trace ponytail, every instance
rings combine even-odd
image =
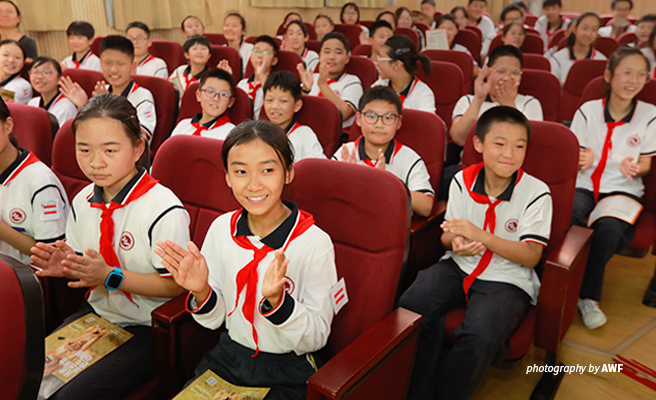
[[[424,72],[430,73],[430,60],[426,57],[422,55],[419,55],[413,42],[405,36],[401,35],[395,35],[386,41],[385,46],[389,48],[387,55],[394,61],[400,61],[403,65],[406,72],[414,76],[416,73],[417,67],[417,63],[421,62]]]

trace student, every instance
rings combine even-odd
[[[178,92],[181,99],[190,84],[199,80],[203,73],[209,69],[207,64],[211,57],[211,44],[205,36],[200,36],[196,35],[186,39],[183,45],[184,56],[188,63],[177,68],[172,72],[169,78]]]
[[[355,25],[359,26],[365,34],[363,37],[369,37],[369,32],[368,28],[360,23],[360,11],[359,7],[355,2],[349,2],[344,4],[341,10],[340,15],[340,19],[342,24]]]
[[[296,21],[303,22],[302,16],[297,12],[293,11],[287,14],[283,20],[282,26],[285,31],[289,25],[292,21]]]
[[[373,23],[370,28],[370,36],[371,52],[368,57],[375,63],[377,63],[379,54],[382,52],[384,47],[387,40],[394,36],[394,32],[391,26],[388,22],[383,20],[380,20]]]
[[[500,16],[499,23],[499,29],[502,30],[505,26],[510,24],[514,22],[519,22],[522,26],[524,22],[524,14],[521,8],[516,5],[511,4],[503,9]],[[487,55],[491,43],[497,35],[499,33],[495,27],[495,31],[484,38],[481,53],[481,55]]]
[[[225,70],[219,69],[210,69],[201,76],[198,88],[196,92],[196,100],[200,103],[202,112],[196,115],[192,118],[185,119],[179,122],[171,134],[171,136],[184,134],[189,135],[215,138],[223,140],[235,126],[225,112],[234,105],[236,88],[231,74]]]
[[[257,37],[254,43],[254,48],[250,60],[254,73],[248,78],[242,79],[236,86],[245,91],[249,96],[253,103],[254,119],[259,119],[264,97],[262,87],[271,72],[272,67],[278,63],[278,44],[272,37],[265,35]]]
[[[487,0],[468,0],[467,10],[469,14],[469,23],[478,27],[481,31],[483,40],[489,36],[495,34],[495,25],[491,18],[484,14],[486,11],[487,4]]]
[[[157,120],[154,99],[151,92],[135,83],[131,78],[131,73],[135,72],[136,64],[133,44],[127,38],[116,35],[109,35],[100,42],[100,59],[104,80],[97,82],[94,88],[93,96],[105,93],[112,93],[126,98],[136,108],[139,121],[147,136],[148,144],[152,140],[152,136],[155,130]],[[61,91],[80,110],[89,98],[79,84],[75,83],[68,77],[62,77],[60,84]]]
[[[18,30],[18,27],[21,21],[21,13],[19,8],[13,1],[7,0],[0,0],[0,15],[5,16],[0,21],[0,41],[10,40],[14,40],[19,43],[25,52],[25,58],[27,62],[37,58],[38,54],[36,42]]]
[[[28,105],[42,108],[56,117],[60,127],[68,120],[74,118],[77,114],[77,107],[59,91],[59,83],[62,71],[58,62],[52,58],[46,57],[38,57],[33,63],[30,72],[30,82],[35,91],[41,95],[28,101]]]
[[[227,136],[222,149],[222,158],[226,172],[226,180],[242,209],[219,216],[209,228],[201,251],[192,241],[187,244],[188,251],[171,241],[157,242],[161,249],[157,251],[174,278],[189,292],[185,306],[197,322],[206,328],[217,329],[225,323],[228,332],[221,333],[220,343],[205,355],[195,370],[196,377],[210,369],[232,384],[251,387],[271,387],[267,397],[282,399],[305,399],[308,379],[318,367],[314,353],[324,347],[330,333],[333,314],[330,289],[337,281],[333,244],[328,235],[315,225],[312,215],[300,210],[295,204],[281,200],[283,189],[294,177],[292,148],[283,130],[269,121],[250,121],[239,125]]]
[[[427,76],[431,69],[430,61],[427,57],[418,54],[412,41],[404,35],[396,35],[388,39],[379,53],[377,66],[381,77],[371,86],[389,86],[399,95],[403,108],[418,110],[434,113],[436,112],[434,94],[430,88],[416,77],[417,65],[419,61]]]
[[[162,59],[154,56],[149,53],[149,49],[152,45],[152,41],[150,37],[150,30],[148,26],[141,22],[136,21],[128,24],[126,30],[126,36],[133,44],[135,51],[135,57],[137,64],[136,74],[151,76],[168,79],[168,70],[166,62]]]
[[[440,16],[436,22],[436,29],[443,29],[446,31],[449,48],[451,50],[464,52],[468,54],[473,57],[468,49],[464,46],[454,41],[461,28],[459,26],[456,20],[453,15],[449,14],[445,14]],[[479,71],[478,63],[473,59],[474,69],[474,76],[477,76]]]
[[[303,91],[308,94],[327,98],[337,106],[342,116],[342,127],[346,128],[351,126],[354,120],[356,111],[356,105],[359,101],[363,91],[362,83],[358,77],[344,72],[350,59],[350,48],[347,38],[339,32],[332,32],[324,37],[321,44],[320,59],[320,72],[312,74],[312,71],[306,70],[302,64],[297,65]]]
[[[162,264],[162,260],[154,251],[157,241],[168,239],[182,245],[189,240],[189,215],[178,198],[168,189],[161,185],[146,172],[148,157],[146,143],[137,119],[137,111],[125,98],[109,94],[101,94],[92,98],[81,109],[73,123],[77,161],[85,175],[92,183],[80,191],[73,199],[66,229],[66,241],[59,240],[54,244],[39,243],[31,249],[33,263],[42,270],[36,274],[41,277],[66,277],[72,280],[67,285],[73,288],[89,287],[87,300],[79,311],[69,316],[61,327],[90,312],[94,313],[133,334],[131,339],[77,376],[56,392],[50,399],[78,399],[121,398],[152,376],[155,370],[151,340],[151,312],[182,291]]]
[[[522,113],[511,107],[499,106],[486,111],[479,119],[473,141],[476,151],[482,154],[483,162],[473,165],[457,173],[451,184],[441,243],[448,251],[438,263],[420,272],[412,285],[401,297],[399,305],[422,315],[424,319],[410,385],[409,399],[465,399],[473,392],[488,368],[497,359],[502,359],[509,350],[507,340],[537,300],[540,282],[534,270],[549,240],[552,215],[552,201],[548,185],[521,170],[531,133],[530,123]],[[464,320],[455,331],[453,346],[438,367],[444,334],[446,312],[464,305],[466,309]]]
[[[452,15],[458,25],[458,29],[466,29],[467,25],[469,25],[469,20],[470,16],[466,8],[462,6],[456,6],[450,11],[450,15]]]
[[[420,5],[420,9],[423,14],[430,18],[431,21],[433,21],[430,27],[432,29],[436,27],[435,25],[434,16],[438,11],[434,0],[422,0]]]
[[[585,103],[575,114],[571,128],[578,139],[581,151],[574,203],[571,221],[573,225],[587,226],[587,220],[597,203],[612,195],[609,205],[621,198],[636,200],[634,205],[621,204],[622,209],[639,211],[639,202],[644,193],[644,185],[641,177],[649,173],[652,158],[656,153],[656,107],[636,99],[637,94],[642,90],[649,78],[648,74],[649,62],[638,49],[623,46],[612,55],[604,72],[604,78],[611,90],[606,98]],[[589,329],[594,329],[606,324],[607,318],[599,307],[605,266],[618,249],[631,243],[636,227],[623,216],[597,218],[591,226],[594,231],[578,303],[578,308],[585,326]]]
[[[250,59],[255,45],[245,42],[244,38],[246,31],[246,21],[244,17],[237,12],[228,12],[224,20],[223,34],[227,42],[227,46],[231,47],[239,52],[242,67],[241,76],[245,74],[247,64]]]
[[[316,16],[314,23],[315,32],[317,36],[317,40],[322,40],[325,35],[329,33],[334,31],[334,23],[332,19],[329,15],[321,13]]]
[[[570,23],[569,19],[561,16],[560,14],[562,10],[562,0],[545,0],[542,5],[543,13],[536,21],[535,28],[539,33],[544,43],[544,50],[547,51],[549,43],[555,32],[561,29],[567,29]]]
[[[316,52],[311,50],[306,47],[306,44],[309,39],[309,34],[306,25],[301,21],[296,20],[288,23],[285,32],[282,47],[283,50],[292,51],[300,55],[305,63],[306,67],[310,70],[313,71],[319,61],[319,56]]]
[[[85,21],[75,21],[69,25],[66,31],[69,47],[73,50],[73,54],[65,58],[62,62],[63,69],[71,68],[78,69],[84,69],[98,71],[102,71],[99,58],[91,50],[91,45],[95,35],[95,31],[92,25]]]
[[[434,201],[434,192],[429,181],[430,177],[423,161],[416,152],[395,140],[395,136],[402,123],[402,108],[400,98],[394,91],[387,87],[375,87],[366,91],[360,100],[359,109],[356,118],[356,124],[362,129],[362,136],[355,141],[344,144],[333,156],[334,160],[360,164],[386,170],[398,177],[407,187],[410,192],[412,211],[421,216],[426,217],[431,213]]]
[[[25,52],[19,43],[13,40],[0,41],[0,87],[8,91],[13,92],[13,97],[9,97],[1,96],[7,101],[23,104],[27,104],[32,97],[32,88],[29,82],[19,75],[25,63]]]
[[[636,41],[634,43],[630,43],[629,46],[634,47],[640,48],[649,45],[649,37],[651,32],[656,24],[656,14],[645,14],[637,21],[635,33],[636,37]]]
[[[198,17],[192,15],[188,15],[190,16],[185,17],[181,23],[181,28],[186,38],[193,36],[200,35],[204,35],[204,26],[202,22]]]
[[[397,24],[397,20],[396,16],[393,12],[389,11],[381,11],[377,16],[375,21],[385,21],[389,23],[393,30],[396,28]]]
[[[649,69],[652,80],[656,78],[656,24],[651,32],[649,37],[647,46],[641,48],[641,52],[646,56],[650,63],[650,67]]]
[[[526,31],[523,25],[519,22],[512,22],[503,26],[502,41],[503,45],[510,45],[519,49],[523,46],[526,36]]]
[[[614,18],[605,26],[598,29],[598,32],[600,36],[615,38],[625,32],[635,32],[636,26],[632,24],[628,21],[629,14],[633,8],[633,0],[611,0],[611,10]]]
[[[412,13],[409,8],[403,6],[396,9],[395,13],[397,20],[397,27],[409,28],[414,30],[417,34],[419,38],[419,43],[418,50],[421,51],[425,46],[425,38],[423,32],[416,27],[412,17]]]
[[[278,71],[271,74],[263,85],[264,99],[264,108],[267,118],[285,131],[291,143],[294,155],[294,162],[307,158],[326,158],[324,154],[323,149],[311,127],[296,122],[295,115],[303,107],[302,92],[299,81],[291,71]]]
[[[541,105],[537,99],[531,96],[518,94],[517,90],[521,82],[523,63],[523,56],[520,50],[513,46],[502,45],[496,48],[489,55],[487,65],[478,76],[474,83],[474,95],[466,95],[459,99],[454,108],[453,113],[452,125],[449,133],[454,142],[459,146],[463,146],[470,128],[483,113],[491,108],[502,105],[515,108],[524,114],[528,119],[541,121],[543,117]]]
[[[574,23],[574,28],[573,32],[567,39],[567,46],[555,53],[549,60],[551,64],[551,72],[558,78],[563,86],[570,69],[575,62],[582,59],[596,59],[605,60],[606,58],[602,53],[597,51],[594,47],[600,22],[599,16],[592,12],[587,12],[580,15]]]
[[[0,98],[0,214],[0,253],[10,256],[26,265],[30,264],[31,249],[37,241],[51,244],[64,238],[68,205],[66,193],[56,175],[31,152],[18,146],[16,137],[13,133],[14,121],[6,104]]]

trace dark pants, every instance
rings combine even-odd
[[[469,304],[466,301],[462,285],[466,275],[452,259],[441,261],[427,269],[420,271],[414,283],[402,296],[399,305],[421,314],[424,318],[410,388],[409,398],[426,400],[436,398],[453,400],[467,398],[479,383],[488,367],[496,360],[503,358],[509,351],[508,340],[525,315],[530,305],[530,297],[521,289],[513,285],[505,283],[475,280],[469,291]],[[464,321],[455,329],[455,343],[438,368],[440,352],[443,344],[446,315],[448,311],[466,304],[467,308]]]
[[[107,355],[74,378],[49,398],[56,400],[84,399],[95,400],[106,399],[111,400],[120,399],[151,377],[155,372],[152,351],[152,339],[151,326],[130,326],[122,328],[134,335],[131,339]],[[94,310],[86,301],[80,310],[67,318],[57,330]]]
[[[316,370],[307,355],[298,356],[294,353],[282,354],[274,354],[260,351],[256,357],[252,357],[255,351],[234,342],[225,331],[221,336],[219,344],[205,354],[194,372],[196,376],[192,381],[209,369],[227,381],[235,385],[253,387],[267,387],[271,388],[265,399],[270,400],[282,400],[305,399],[307,391],[307,381]]]
[[[631,243],[635,234],[635,226],[615,218],[605,217],[597,220],[591,227],[593,231],[590,250],[579,297],[583,299],[592,299],[600,302],[601,296],[605,266],[618,249]],[[587,227],[587,220],[595,205],[593,192],[583,189],[576,189],[571,220],[571,225],[575,225]],[[601,194],[600,199],[607,195]]]

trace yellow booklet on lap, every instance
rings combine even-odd
[[[604,217],[610,217],[618,219],[633,225],[639,216],[644,206],[631,197],[623,195],[613,195],[605,197],[599,201],[591,213],[588,220],[588,228],[598,219]]]
[[[225,381],[215,373],[208,369],[191,384],[177,395],[173,400],[263,400],[271,388],[265,388],[245,387],[233,385]]]

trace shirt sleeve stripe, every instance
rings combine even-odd
[[[172,211],[176,209],[179,209],[186,210],[183,206],[179,205],[175,205],[170,207],[160,214],[154,221],[151,225],[148,230],[148,236],[150,245],[152,246],[152,232],[156,224],[167,214]]]
[[[217,295],[212,288],[206,299],[199,305],[197,305],[195,298],[191,292],[188,293],[187,298],[185,304],[186,311],[190,313],[200,314],[204,314],[210,312],[216,306],[218,299]]]
[[[42,242],[48,244],[52,244],[59,240],[64,240],[65,238],[65,234],[63,234],[59,236],[54,238],[44,239],[39,239],[35,238],[36,241],[38,242]]]
[[[534,199],[527,205],[526,210],[527,210],[535,203],[541,198],[545,196],[550,196],[552,195],[548,192],[545,192],[539,195]]]
[[[31,204],[33,205],[36,197],[39,193],[46,189],[50,187],[52,187],[56,188],[59,193],[62,203],[66,203],[60,189],[57,185],[53,184],[48,184],[35,191],[31,199]]]
[[[525,242],[532,242],[540,244],[544,246],[548,246],[548,239],[538,235],[527,234],[529,235],[524,235],[520,237],[520,241]]]

